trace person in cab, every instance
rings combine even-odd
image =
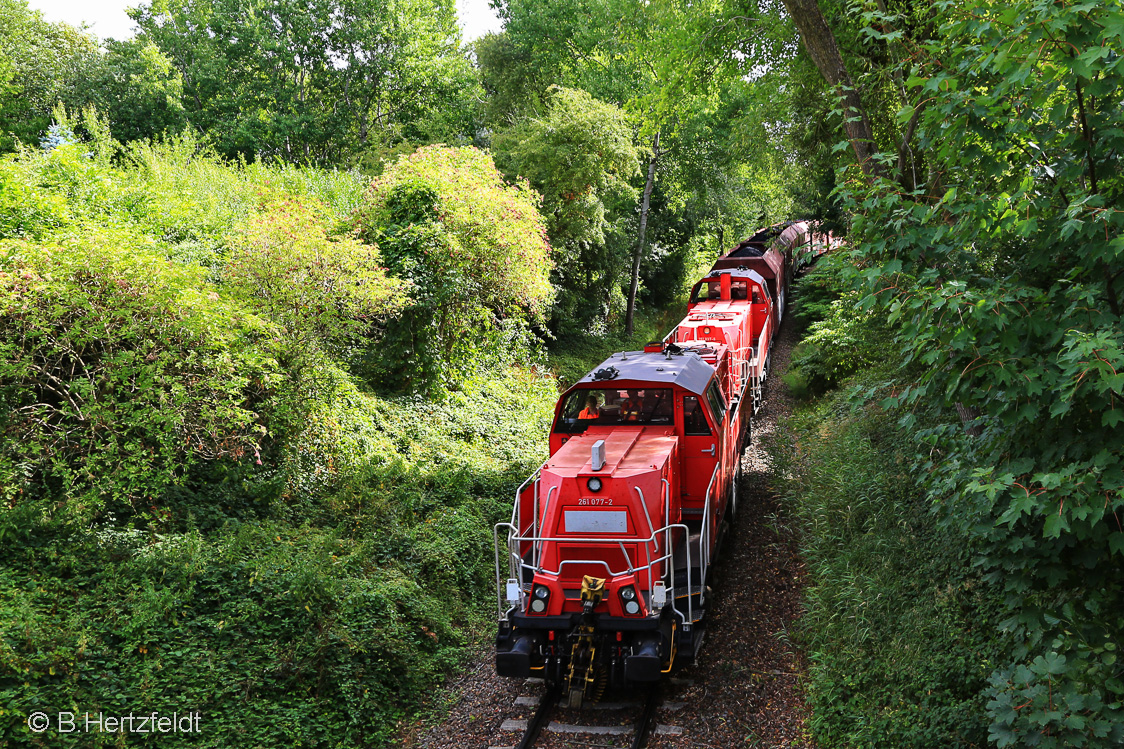
[[[596,419],[600,416],[600,412],[598,404],[598,399],[596,395],[590,395],[587,400],[585,408],[581,410],[578,416],[578,420],[585,420]]]
[[[640,420],[643,401],[643,391],[627,391],[626,398],[621,402],[620,415],[621,421],[626,422],[635,422]]]

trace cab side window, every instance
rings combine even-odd
[[[706,419],[702,404],[697,396],[691,395],[685,395],[683,399],[684,431],[685,435],[696,435],[711,436],[711,431]]]
[[[721,424],[725,413],[725,402],[723,397],[720,392],[716,381],[712,381],[706,392],[706,395],[711,407],[712,413],[716,423]]]

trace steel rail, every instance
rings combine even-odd
[[[645,749],[648,737],[655,725],[656,711],[660,704],[660,690],[658,685],[650,689],[641,715],[635,726],[631,745],[631,749]]]
[[[542,728],[548,724],[551,713],[557,704],[561,695],[562,686],[560,682],[550,686],[537,707],[535,713],[529,721],[527,728],[520,742],[516,745],[515,749],[531,749],[541,733]]]

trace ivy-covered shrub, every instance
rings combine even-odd
[[[86,529],[47,524],[41,515],[0,506],[0,730],[0,744],[37,746],[24,721],[32,709],[120,712],[199,710],[205,737],[242,746],[372,747],[387,745],[400,720],[413,714],[437,679],[464,655],[464,644],[495,604],[491,527],[509,511],[514,490],[542,459],[555,391],[550,380],[529,371],[513,371],[466,385],[440,404],[408,398],[387,400],[343,387],[296,442],[303,482],[276,487],[247,472],[193,476],[166,496],[202,512],[185,525],[158,530],[108,517]],[[112,745],[118,736],[63,735],[50,731],[38,737],[42,746]],[[199,735],[129,737],[140,745],[198,746]],[[273,489],[256,505],[252,492]]]
[[[372,183],[355,222],[363,240],[379,246],[392,275],[411,281],[410,304],[389,327],[378,348],[365,358],[366,371],[378,382],[395,389],[426,390],[461,379],[478,365],[479,356],[501,343],[497,339],[515,331],[503,321],[541,321],[554,293],[549,281],[550,249],[536,194],[524,185],[507,185],[488,155],[478,149],[432,146],[403,157]]]
[[[33,709],[114,715],[199,712],[199,734],[128,734],[128,745],[194,747],[201,745],[343,747],[384,746],[398,721],[457,659],[464,637],[453,626],[466,615],[463,603],[446,597],[425,578],[383,563],[373,541],[342,537],[329,531],[269,522],[231,527],[205,537],[195,532],[157,536],[103,525],[30,544],[8,542],[0,555],[0,740],[11,746],[118,746],[121,734],[77,731],[32,734],[25,718]],[[21,558],[34,548],[36,565]]]
[[[65,511],[87,520],[109,499],[136,507],[152,504],[165,485],[174,484],[195,461],[206,459],[249,460],[267,429],[262,407],[280,376],[271,341],[277,329],[205,283],[201,269],[174,264],[139,247],[128,235],[105,232],[88,232],[59,245],[41,245],[11,241],[0,244],[0,487],[4,500],[20,503],[36,499],[65,499]]]

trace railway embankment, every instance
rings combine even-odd
[[[784,537],[797,539],[803,564],[802,614],[792,634],[808,665],[802,683],[808,706],[807,732],[818,746],[885,746],[938,747],[987,745],[989,730],[985,690],[1002,651],[999,639],[1000,597],[973,562],[972,543],[940,515],[919,484],[916,430],[939,415],[915,406],[908,428],[900,421],[905,412],[882,407],[894,385],[912,376],[885,356],[889,324],[849,304],[834,259],[805,278],[796,317],[811,323],[792,359],[803,370],[785,378],[804,396],[783,418],[766,452],[772,460],[771,487],[781,517],[788,519]],[[834,387],[814,398],[816,378]]]

